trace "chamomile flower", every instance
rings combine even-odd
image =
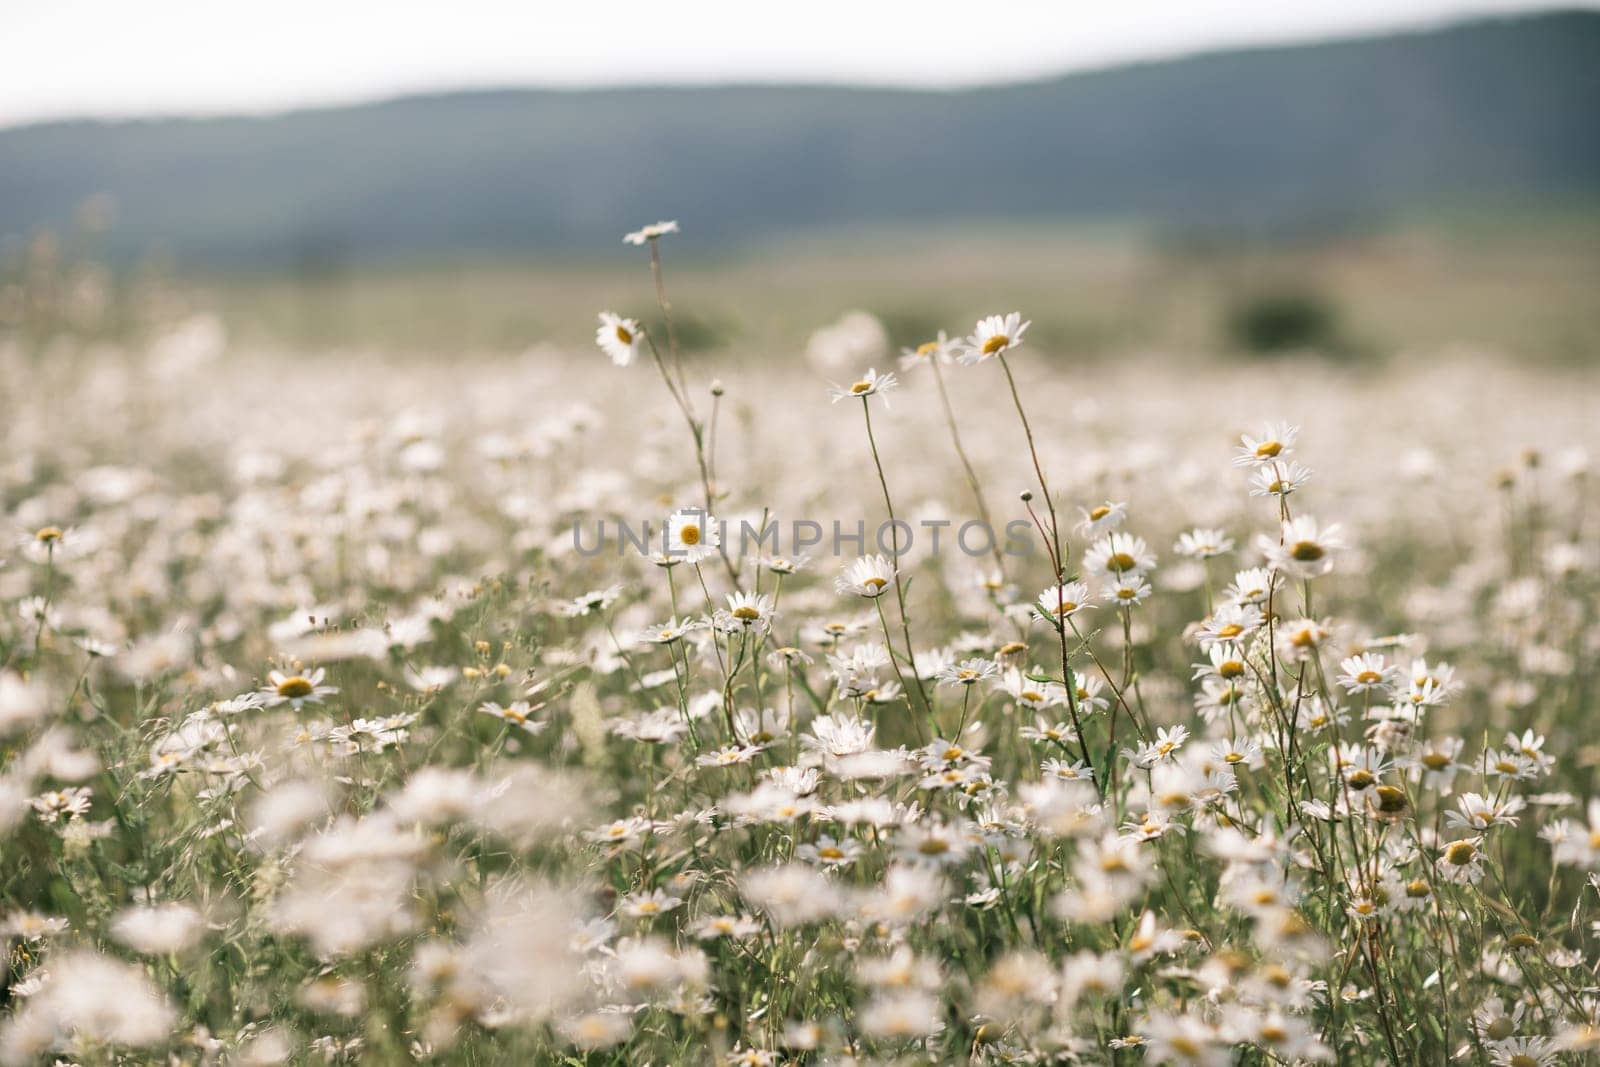
[[[643,342],[642,328],[636,320],[620,317],[608,311],[599,313],[599,324],[595,337],[597,346],[618,368],[631,365],[640,352]]]
[[[625,916],[636,919],[651,919],[671,911],[681,906],[684,901],[680,898],[669,894],[658,888],[645,893],[633,894],[623,901],[619,910]]]
[[[796,848],[795,855],[800,860],[830,869],[840,869],[850,866],[864,852],[861,843],[851,838],[840,840],[827,835],[820,835],[814,843],[802,844]]]
[[[969,686],[994,677],[1000,668],[991,660],[980,658],[972,658],[944,666],[935,677],[942,684]]]
[[[1264,425],[1258,435],[1242,434],[1233,461],[1235,467],[1255,467],[1268,466],[1275,462],[1290,457],[1300,428],[1284,422],[1272,422]]]
[[[1337,679],[1338,683],[1346,692],[1354,694],[1386,689],[1400,673],[1399,665],[1387,664],[1384,656],[1374,653],[1364,653],[1343,660],[1340,664],[1341,672]]]
[[[1439,849],[1437,868],[1440,876],[1453,883],[1470,883],[1478,881],[1482,876],[1482,840],[1476,836],[1448,842]]]
[[[1286,462],[1278,462],[1258,467],[1252,471],[1249,480],[1249,494],[1253,497],[1264,497],[1268,496],[1287,497],[1300,489],[1312,478],[1313,470],[1293,460]]]
[[[699,508],[690,507],[680,509],[668,516],[665,526],[665,555],[692,564],[698,563],[716,554],[721,545],[720,525],[716,519]]]
[[[1081,519],[1077,527],[1079,534],[1086,537],[1102,534],[1121,526],[1127,515],[1127,503],[1107,500],[1095,506],[1080,509]]]
[[[1345,546],[1338,525],[1321,526],[1313,517],[1301,515],[1282,524],[1281,539],[1276,543],[1264,538],[1259,542],[1274,568],[1300,579],[1315,578],[1326,574],[1332,569],[1335,552]]]
[[[324,685],[325,671],[322,667],[307,672],[290,674],[279,670],[269,672],[267,685],[258,690],[265,707],[272,707],[287,703],[297,710],[308,704],[321,704],[324,697],[339,693],[338,687]]]
[[[658,240],[663,236],[680,233],[679,224],[676,220],[663,220],[624,235],[623,241],[634,246],[643,246],[648,242]]]
[[[1174,547],[1175,553],[1181,557],[1203,560],[1213,558],[1233,551],[1235,543],[1223,530],[1212,528],[1196,528],[1180,535]]]
[[[1143,539],[1128,534],[1112,532],[1091,545],[1084,556],[1084,569],[1092,574],[1107,578],[1131,578],[1141,576],[1155,566],[1156,558]]]
[[[1023,321],[1019,312],[1013,312],[1005,315],[992,315],[978,321],[972,333],[965,339],[960,356],[961,363],[976,364],[1002,355],[1023,343],[1023,336],[1031,323]]]
[[[1264,624],[1265,617],[1262,611],[1253,605],[1223,604],[1201,625],[1198,638],[1202,646],[1208,648],[1215,643],[1222,642],[1237,644],[1244,642]]]
[[[1466,793],[1457,798],[1457,810],[1445,812],[1444,818],[1447,825],[1481,833],[1497,826],[1515,826],[1519,820],[1519,814],[1526,806],[1526,802],[1521,796],[1511,795],[1496,799],[1477,793]]]
[[[696,631],[705,628],[706,624],[704,620],[690,619],[680,620],[675,617],[664,622],[647,627],[639,633],[639,639],[647,643],[661,645],[671,645],[682,641]]]
[[[1261,567],[1245,569],[1237,572],[1232,583],[1224,590],[1223,597],[1226,602],[1242,605],[1264,606],[1273,591],[1276,579],[1275,574],[1270,568]]]
[[[844,573],[835,580],[836,591],[871,599],[881,596],[891,588],[895,575],[894,566],[888,558],[880,554],[859,558],[847,567]]]
[[[900,369],[905,370],[930,363],[949,364],[955,359],[960,347],[960,341],[952,341],[942,329],[934,340],[925,342],[913,348],[903,348],[900,360]]]
[[[864,401],[870,397],[881,394],[898,387],[899,381],[891,371],[881,375],[874,369],[869,369],[863,376],[846,385],[832,384],[829,390],[829,395],[834,403],[844,399],[860,399]]]
[[[1085,582],[1075,581],[1048,588],[1041,592],[1035,602],[1039,617],[1059,627],[1062,620],[1068,619],[1083,611],[1092,609],[1090,589]]]
[[[1130,608],[1143,602],[1153,591],[1151,585],[1143,577],[1133,575],[1116,578],[1100,591],[1103,599],[1124,608]]]
[[[1020,707],[1035,711],[1065,703],[1066,699],[1063,687],[1058,682],[1041,682],[1029,677],[1017,669],[1011,669],[1001,676],[1000,686]]]
[[[548,726],[548,722],[532,719],[533,713],[539,709],[526,701],[517,701],[504,706],[494,702],[487,702],[480,706],[480,712],[497,718],[530,734],[536,734],[542,731]]]
[[[764,632],[770,629],[775,605],[770,595],[738,592],[727,595],[727,607],[724,613],[731,624],[730,628]]]

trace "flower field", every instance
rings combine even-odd
[[[820,370],[794,362],[685,359],[670,298],[675,225],[633,233],[648,316],[599,315],[594,349],[402,362],[355,352],[315,359],[231,349],[212,322],[190,319],[141,344],[81,352],[0,346],[0,935],[6,948],[0,1063],[605,1063],[1580,1064],[1600,1048],[1600,732],[1600,506],[1590,462],[1600,445],[1595,379],[1461,354],[1382,367],[1157,360],[1085,366],[1029,340],[1027,312],[995,314],[868,365],[842,324],[812,344]]]

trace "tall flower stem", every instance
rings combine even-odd
[[[916,665],[904,593],[904,584],[900,568],[900,553],[897,522],[884,469],[876,443],[870,416],[870,405],[867,398],[863,396],[862,403],[868,440],[888,513],[891,536],[891,552],[894,571],[894,586],[900,614],[901,626],[906,648],[906,658],[926,714],[932,716],[932,703],[926,691]],[[892,645],[889,651],[893,659]]]
[[[1031,458],[1049,519],[1051,557],[1054,568],[1058,602],[1057,627],[1063,683],[1067,693],[1069,710],[1083,761],[1094,773],[1094,764],[1086,737],[1082,729],[1076,693],[1076,685],[1071,666],[1065,625],[1059,624],[1065,607],[1059,585],[1066,579],[1066,558],[1060,535],[1057,511],[1041,463],[1032,431],[1009,363],[1002,352],[998,357],[1026,438]],[[1097,777],[1103,795],[1107,784]]]
[[[997,569],[1003,579],[1004,573],[1004,558],[997,539],[994,535],[994,523],[974,467],[963,446],[959,432],[958,425],[943,377],[938,357],[931,359],[931,366],[954,449],[962,465],[980,517],[990,532],[990,538]]]

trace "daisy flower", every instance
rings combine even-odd
[[[895,575],[894,566],[888,558],[880,554],[859,558],[847,567],[844,573],[836,579],[835,588],[839,593],[848,593],[867,598],[876,598],[890,588]]]
[[[1092,536],[1107,532],[1120,526],[1127,516],[1127,504],[1123,502],[1114,502],[1109,500],[1090,508],[1080,508],[1082,518],[1077,528],[1079,533],[1084,536]]]
[[[487,702],[480,706],[479,712],[498,718],[531,734],[537,734],[546,728],[549,723],[532,719],[532,713],[544,705],[533,706],[527,701],[516,701],[506,707],[494,702]]]
[[[1174,547],[1175,553],[1181,557],[1204,560],[1222,555],[1233,550],[1235,546],[1233,539],[1222,530],[1211,528],[1196,528],[1180,535]]]
[[[1152,593],[1152,587],[1144,578],[1135,575],[1116,579],[1102,591],[1102,599],[1126,607],[1130,607],[1143,602]]]
[[[758,559],[758,564],[776,575],[791,575],[802,569],[809,561],[807,556],[787,557],[777,556],[771,557],[763,556]]]
[[[1242,604],[1264,605],[1271,594],[1276,580],[1274,572],[1270,568],[1258,567],[1241,570],[1236,573],[1233,581],[1224,591],[1223,596],[1226,601]]]
[[[1002,675],[1000,688],[1014,699],[1019,705],[1035,711],[1065,703],[1065,690],[1058,682],[1039,682],[1027,677],[1019,670],[1013,669]]]
[[[1385,657],[1375,653],[1364,653],[1344,659],[1340,664],[1341,672],[1336,681],[1349,693],[1363,693],[1385,688],[1398,676],[1400,669],[1398,665],[1386,664]]]
[[[1302,515],[1283,523],[1280,542],[1273,542],[1265,538],[1258,542],[1275,568],[1298,578],[1307,579],[1326,575],[1332,568],[1334,551],[1345,547],[1338,524],[1320,526],[1313,517]]]
[[[287,703],[297,710],[308,704],[320,704],[324,697],[340,692],[337,687],[322,685],[326,670],[318,668],[304,674],[289,674],[275,669],[269,673],[268,684],[258,690],[266,707],[272,707]]]
[[[706,626],[705,620],[688,619],[680,621],[675,616],[665,622],[646,627],[639,635],[640,640],[650,644],[668,645],[682,640],[693,632]]]
[[[1251,474],[1249,481],[1249,494],[1253,497],[1264,497],[1268,496],[1287,497],[1304,486],[1312,476],[1312,470],[1295,461],[1282,462],[1256,468]]]
[[[863,377],[845,386],[830,384],[829,395],[834,403],[844,399],[861,398],[864,402],[866,398],[886,392],[898,386],[898,380],[892,372],[887,372],[881,375],[874,369],[869,369]]]
[[[1449,842],[1440,848],[1438,868],[1439,874],[1447,880],[1458,884],[1476,882],[1482,877],[1482,859],[1481,838],[1474,837]]]
[[[1203,648],[1218,642],[1241,642],[1261,626],[1265,620],[1263,612],[1258,607],[1227,604],[1220,606],[1202,625],[1198,637]]]
[[[1515,826],[1519,820],[1518,814],[1527,804],[1523,798],[1513,795],[1497,800],[1478,793],[1465,793],[1457,799],[1457,810],[1444,813],[1445,821],[1448,825],[1482,833],[1495,826]]]
[[[624,900],[620,908],[621,912],[631,918],[640,919],[652,918],[675,909],[683,904],[683,899],[668,894],[663,890],[658,888],[646,893],[634,894]]]
[[[976,364],[1001,355],[1022,343],[1023,335],[1031,324],[1022,320],[1019,311],[1003,315],[992,315],[978,321],[972,333],[966,338],[960,357],[962,363]]]
[[[1266,423],[1259,435],[1242,434],[1232,463],[1238,467],[1256,467],[1271,464],[1290,455],[1299,432],[1299,428],[1283,422]]]
[[[1558,1062],[1558,1048],[1550,1038],[1539,1036],[1515,1037],[1490,1044],[1489,1050],[1490,1062],[1496,1067],[1554,1067]]]
[[[738,592],[727,595],[727,608],[725,613],[737,629],[755,629],[764,631],[770,628],[775,609],[773,601],[769,595]]]
[[[666,543],[664,554],[669,557],[696,564],[713,555],[721,545],[720,529],[717,520],[700,508],[689,507],[678,510],[667,518],[665,533]]]
[[[1080,581],[1050,587],[1041,592],[1036,601],[1038,613],[1045,620],[1059,626],[1061,621],[1093,607],[1090,603],[1091,595],[1088,585]]]
[[[900,360],[900,366],[902,370],[930,363],[949,364],[954,359],[960,342],[953,342],[942,329],[934,340],[926,342],[913,348],[903,348]]]
[[[634,246],[642,246],[651,241],[657,240],[664,236],[680,232],[678,222],[674,220],[663,220],[624,235],[623,241]]]
[[[706,917],[694,923],[690,929],[691,935],[700,940],[714,940],[726,937],[736,940],[742,940],[753,936],[763,930],[762,925],[750,916],[740,915],[720,915]]]
[[[993,677],[998,673],[998,666],[991,660],[980,658],[973,658],[947,665],[935,676],[940,683],[968,686]]]
[[[1094,543],[1085,554],[1084,567],[1089,573],[1108,578],[1138,577],[1155,566],[1156,558],[1149,550],[1143,539],[1127,534],[1113,532]]]
[[[640,352],[643,341],[643,331],[636,320],[620,317],[609,311],[602,311],[598,316],[600,324],[595,335],[596,344],[611,360],[617,367],[628,367]]]
[[[853,839],[847,838],[841,841],[827,835],[821,835],[814,844],[803,844],[796,848],[796,858],[825,868],[838,869],[851,865],[861,854],[863,850],[861,844]]]

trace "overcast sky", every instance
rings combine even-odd
[[[449,0],[275,0],[269,5],[203,0],[4,0],[0,21],[0,125],[57,117],[270,111],[444,88],[516,85],[579,86],[637,83],[729,81],[804,81],[950,87],[1008,80],[1227,45],[1304,39],[1440,22],[1476,14],[1547,8],[1550,0],[1129,0],[1114,4],[1067,0],[961,2],[880,0],[810,0],[790,4],[758,0]]]

